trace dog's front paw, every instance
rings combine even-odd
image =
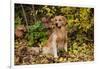
[[[58,58],[58,56],[56,55],[54,55],[54,58]]]
[[[67,49],[67,47],[64,47],[65,52],[69,51]]]
[[[65,49],[65,52],[67,52],[67,49]]]

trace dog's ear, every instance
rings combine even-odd
[[[53,29],[55,26],[55,21],[54,23],[55,19],[56,18],[51,18],[51,24]]]
[[[62,18],[64,21],[64,25],[68,24],[67,23],[67,21],[66,17],[62,16]]]
[[[54,22],[54,18],[51,18],[51,22]]]
[[[51,21],[54,25],[55,19],[56,15],[55,17],[51,18]]]

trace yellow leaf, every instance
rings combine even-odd
[[[59,60],[60,62],[64,60],[63,59],[62,56]]]

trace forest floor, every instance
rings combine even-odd
[[[71,48],[68,48],[68,52],[60,52],[58,53],[59,57],[58,58],[54,58],[53,56],[49,54],[47,55],[42,55],[42,53],[38,51],[35,53],[33,53],[35,52],[31,50],[35,48],[36,47],[28,47],[27,42],[26,40],[22,40],[18,42],[16,39],[15,44],[15,58],[14,62],[15,60],[15,65],[24,65],[39,64],[45,64],[58,63],[73,62],[78,62],[93,61],[94,59],[94,46],[89,44],[90,45],[86,45],[84,42],[83,46],[77,47],[73,49],[75,50],[71,50]]]

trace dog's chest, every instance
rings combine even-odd
[[[56,37],[57,35],[56,41],[59,42],[64,41],[65,37],[65,32],[63,32],[60,30],[58,31],[56,31]]]

